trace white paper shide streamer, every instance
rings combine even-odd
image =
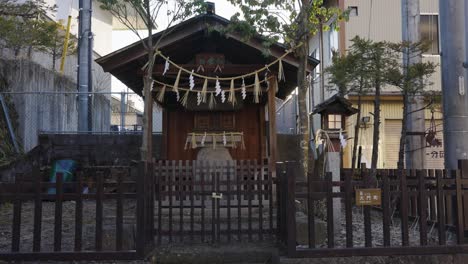
[[[197,92],[197,105],[200,105],[202,101],[202,99],[201,92]]]
[[[246,98],[246,87],[244,78],[242,78],[242,82],[241,89],[242,99],[245,100]]]
[[[193,75],[194,70],[192,70],[192,72],[189,77],[189,82],[190,90],[193,90],[194,86],[195,88],[195,83]]]
[[[221,93],[222,89],[221,91],[221,86],[219,81],[220,80],[216,79],[215,90],[215,95],[217,96]]]
[[[222,103],[225,103],[226,99],[225,91],[223,89],[221,92],[221,99]]]
[[[169,69],[170,65],[169,61],[169,57],[168,57],[165,63],[165,67],[163,72],[162,75],[164,76]]]
[[[223,132],[223,145],[226,146],[227,145],[227,141],[226,134],[227,133]]]

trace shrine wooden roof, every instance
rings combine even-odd
[[[278,42],[269,47],[270,56],[264,56],[263,38],[259,35],[247,40],[235,33],[220,34],[221,29],[227,27],[230,21],[215,14],[203,14],[187,20],[169,29],[169,33],[160,41],[159,50],[177,64],[189,68],[195,66],[194,60],[196,55],[202,53],[218,53],[224,55],[226,62],[223,72],[215,73],[220,77],[230,77],[252,72],[275,60],[286,52],[287,47]],[[135,92],[141,94],[143,85],[142,76],[142,68],[147,61],[146,53],[140,40],[132,44],[98,59],[96,61],[105,71],[110,73],[121,81]],[[283,59],[283,64],[286,81],[280,82],[277,97],[284,98],[297,86],[297,73],[298,59],[291,53]],[[155,63],[154,78],[167,83],[173,83],[176,73],[170,71],[162,78],[163,62],[162,58],[157,58]],[[310,72],[316,67],[319,61],[309,56],[308,71]],[[156,42],[164,32],[158,32],[152,36]],[[187,84],[189,80],[181,80],[181,85]],[[273,72],[277,71],[277,66],[269,70]],[[210,75],[205,73],[201,74]]]
[[[358,109],[352,107],[352,103],[350,102],[345,98],[337,94],[336,94],[316,106],[313,112],[313,114],[340,114],[348,116],[350,116],[358,112]]]

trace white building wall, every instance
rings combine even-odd
[[[92,30],[95,36],[94,41],[94,51],[101,55],[104,55],[112,51],[112,25],[113,19],[110,13],[101,9],[96,1],[93,2]],[[48,15],[56,21],[61,21],[65,26],[70,14],[72,17],[71,33],[76,36],[78,32],[78,24],[79,4],[79,0],[45,0],[50,5],[57,5],[57,11]]]
[[[353,43],[350,40],[356,36],[373,39],[371,40],[376,41],[402,42],[402,24],[401,1],[397,0],[347,0],[345,3],[345,8],[354,7],[358,7],[358,15],[350,17],[345,27],[346,49]],[[428,88],[428,90],[441,90],[441,80],[440,55],[423,55],[423,61],[430,61],[438,64],[436,71],[429,80],[432,84]],[[439,0],[420,0],[420,14],[438,14],[439,10]],[[398,89],[386,87],[384,91],[397,93]]]

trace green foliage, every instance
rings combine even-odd
[[[65,31],[62,25],[56,22],[40,18],[47,12],[55,10],[55,7],[49,7],[42,1],[27,1],[22,4],[18,4],[11,0],[0,0],[0,29],[1,47],[12,49],[17,57],[22,50],[30,48],[51,54],[60,55],[63,48],[65,37]],[[76,51],[76,41],[72,40],[69,43],[70,52]]]
[[[401,89],[402,93],[408,95],[414,95],[423,92],[426,87],[430,85],[429,78],[435,71],[437,64],[430,62],[417,62],[411,63],[416,57],[420,57],[424,52],[428,50],[428,44],[424,42],[413,43],[407,42],[403,42],[399,43],[386,43],[391,52],[393,60],[390,68],[387,73],[387,82]],[[402,63],[404,59],[408,63]]]
[[[25,19],[37,19],[39,16],[44,15],[49,11],[55,11],[56,7],[55,5],[51,6],[47,4],[44,0],[29,0],[22,2],[15,0],[0,0],[0,16],[12,16],[21,17]]]
[[[328,73],[328,80],[331,85],[330,89],[337,89],[342,96],[349,94],[362,95],[368,94],[375,86],[376,80],[383,84],[390,79],[390,75],[395,64],[391,51],[387,49],[386,43],[382,42],[375,42],[355,36],[351,41],[352,45],[345,55],[335,53],[332,60],[332,65],[327,68],[325,72]]]
[[[317,33],[321,25],[324,30],[338,29],[337,22],[347,19],[348,13],[343,11],[336,7],[325,7],[323,0],[309,1],[301,1],[308,3],[305,5],[299,5],[300,1],[288,0],[267,0],[263,1],[253,0],[230,0],[228,1],[237,6],[241,9],[241,13],[236,13],[230,20],[234,22],[232,28],[236,30],[242,35],[247,37],[251,37],[256,33],[266,36],[272,41],[282,40],[287,43],[293,46],[304,41],[304,38],[308,40],[312,36]],[[329,26],[325,24],[328,21],[335,18]]]

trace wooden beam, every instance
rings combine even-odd
[[[276,121],[276,113],[275,94],[278,89],[277,84],[278,86],[277,80],[275,75],[270,80],[270,86],[268,92],[268,106],[269,128],[269,133],[270,145],[269,143],[270,151],[269,163],[270,170],[273,174],[273,177],[276,173],[275,168],[276,168],[277,154],[277,144]]]

